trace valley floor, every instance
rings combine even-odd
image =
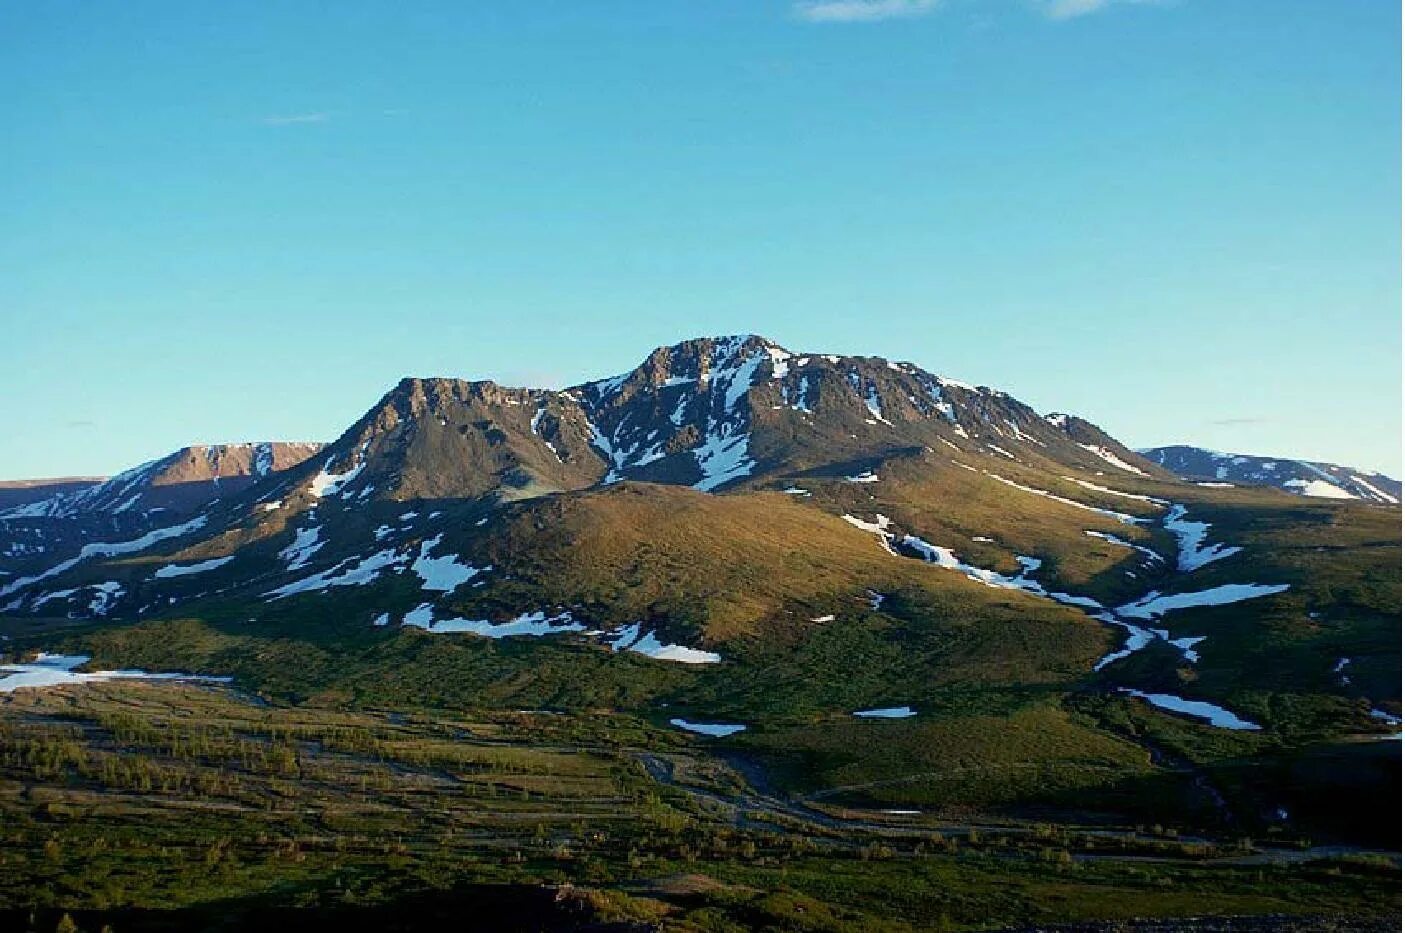
[[[1400,854],[1282,839],[1189,837],[1169,828],[926,814],[909,809],[864,808],[773,789],[744,746],[730,748],[619,713],[364,711],[273,705],[219,685],[111,680],[0,696],[0,923],[21,929],[163,930],[285,925],[292,909],[305,929],[441,929],[477,919],[476,929],[573,929],[592,923],[635,929],[722,931],[759,929],[838,930],[1065,929],[1369,930],[1399,928]],[[1201,920],[1125,927],[1087,924],[1193,917]]]

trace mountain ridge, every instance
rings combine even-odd
[[[1402,494],[1401,481],[1375,471],[1363,470],[1324,461],[1311,461],[1306,459],[1223,452],[1192,445],[1169,445],[1142,449],[1138,452],[1186,480],[1203,483],[1224,483],[1272,487],[1297,495],[1320,498],[1354,499],[1388,505],[1398,505]]]
[[[942,377],[910,364],[873,357],[796,353],[758,335],[697,338],[656,348],[627,372],[555,391],[446,377],[404,377],[329,444],[249,444],[185,448],[87,489],[0,513],[0,527],[15,552],[26,519],[54,523],[70,532],[61,545],[10,554],[0,585],[9,612],[53,609],[53,592],[72,592],[81,612],[87,587],[119,585],[124,596],[101,599],[101,615],[145,614],[207,596],[210,580],[235,591],[265,579],[286,595],[374,580],[382,570],[443,564],[455,574],[491,562],[481,532],[505,506],[634,483],[687,487],[708,494],[785,492],[866,525],[882,490],[900,490],[899,498],[884,496],[879,521],[900,523],[917,542],[963,529],[978,565],[1018,580],[1010,550],[991,547],[986,530],[1016,514],[1041,524],[1033,537],[1009,527],[998,537],[1021,544],[1015,554],[1064,553],[1058,562],[1039,557],[1046,586],[1119,600],[1142,592],[1156,567],[1144,562],[1107,576],[1125,547],[1167,561],[1173,526],[1147,534],[1127,500],[1165,504],[1184,495],[1164,487],[1182,482],[1079,415],[1038,412],[1007,393]],[[977,519],[960,517],[990,496],[990,481],[1091,515],[1079,525],[1038,517],[1022,504]],[[178,491],[197,486],[200,495],[176,507],[144,511],[131,504],[164,489]],[[171,557],[153,578],[142,577],[145,552]],[[932,507],[959,491],[969,500],[953,513]],[[1084,556],[1088,535],[1114,548]],[[122,525],[125,511],[163,519]],[[460,557],[433,558],[433,548],[446,549],[446,535]],[[73,529],[61,523],[78,518],[91,523]],[[902,545],[921,556],[925,545]]]

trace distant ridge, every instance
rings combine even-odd
[[[1227,453],[1186,445],[1174,445],[1140,450],[1141,455],[1181,477],[1195,482],[1274,487],[1297,495],[1333,499],[1354,499],[1381,504],[1399,505],[1402,489],[1401,481],[1379,473],[1330,463],[1258,455]]]

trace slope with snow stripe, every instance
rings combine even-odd
[[[981,473],[996,481],[1021,491],[1040,496],[1070,507],[1102,515],[1124,524],[1135,525],[1147,522],[1151,520],[1112,510],[1090,505],[1059,495],[1047,490],[1027,485],[986,470],[979,470],[966,464],[953,460],[954,464],[969,471]]]
[[[204,527],[207,522],[207,516],[201,515],[181,524],[152,530],[138,538],[119,542],[95,542],[84,545],[76,556],[53,566],[38,574],[20,578],[0,588],[0,596],[7,596],[64,572],[84,561],[100,557],[109,557],[140,552],[154,546],[162,541],[190,534]]]
[[[902,557],[896,545],[919,555],[926,563],[962,574],[970,580],[988,586],[1022,591],[1032,596],[1079,608],[1094,620],[1117,627],[1128,634],[1123,645],[1094,662],[1095,673],[1130,656],[1159,640],[1175,647],[1185,661],[1192,664],[1200,659],[1196,647],[1208,637],[1199,635],[1173,638],[1167,630],[1147,628],[1136,623],[1161,617],[1168,612],[1202,607],[1223,606],[1284,592],[1289,588],[1286,584],[1228,584],[1201,591],[1166,595],[1154,590],[1116,609],[1107,609],[1094,599],[1050,591],[1031,577],[1043,564],[1037,557],[1016,556],[1022,570],[1015,577],[971,565],[959,559],[951,548],[937,546],[913,534],[899,535],[892,520],[879,513],[872,522],[846,513],[842,517],[850,524],[877,537],[887,552]],[[1142,696],[1159,707],[1196,715],[1213,725],[1231,728],[1259,727],[1233,725],[1242,721],[1228,711],[1211,704],[1160,694]],[[1203,554],[1202,542],[1209,525],[1194,529],[1190,554]],[[1130,543],[1111,538],[1130,547]]]
[[[540,610],[523,613],[512,619],[503,622],[457,617],[436,619],[433,604],[423,603],[405,615],[402,621],[404,625],[423,629],[433,634],[469,634],[492,639],[515,637],[543,637],[568,634],[603,635],[612,652],[628,651],[654,659],[690,665],[721,663],[721,656],[716,653],[682,645],[662,642],[653,632],[646,631],[637,623],[609,633],[590,632],[567,611],[550,614]]]

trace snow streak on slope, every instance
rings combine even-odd
[[[1261,731],[1261,726],[1239,717],[1230,711],[1211,703],[1184,699],[1170,694],[1149,693],[1127,688],[1120,688],[1121,693],[1140,698],[1157,707],[1203,720],[1216,727],[1240,731]]]
[[[0,588],[0,596],[7,595],[68,570],[85,560],[96,557],[108,557],[138,552],[153,546],[161,541],[185,535],[204,527],[208,519],[202,514],[181,524],[153,530],[133,540],[112,543],[94,542],[83,546],[78,555],[53,566],[39,574],[20,578]]]
[[[1083,480],[1065,476],[1064,479],[1073,482],[1078,485],[1089,490],[1117,497],[1142,501],[1152,504],[1164,506],[1169,504],[1167,500],[1145,495],[1123,492]]]
[[[891,544],[893,535],[887,531],[891,523],[887,516],[880,513],[875,516],[875,520],[871,523],[849,514],[845,514],[841,517],[847,522],[857,528],[877,536],[883,549],[894,556],[899,556]]]
[[[1128,618],[1149,619],[1160,617],[1168,612],[1190,608],[1226,605],[1284,592],[1290,587],[1286,584],[1225,584],[1207,590],[1166,595],[1154,590],[1137,600],[1120,607],[1115,611],[1120,615]]]
[[[229,556],[221,557],[186,565],[169,564],[160,568],[152,575],[156,578],[170,578],[201,573],[215,569],[228,563],[234,559],[234,554]]]
[[[695,450],[696,463],[703,476],[693,487],[703,491],[711,491],[728,482],[749,476],[756,465],[749,455],[750,434],[733,435],[731,424],[723,424],[707,436],[702,445]]]
[[[1207,523],[1190,521],[1185,518],[1187,511],[1183,505],[1172,505],[1162,524],[1178,538],[1180,549],[1177,568],[1182,572],[1191,572],[1214,561],[1229,557],[1242,551],[1240,547],[1217,544],[1206,546],[1204,542],[1211,526]]]
[[[383,569],[396,566],[404,560],[393,549],[378,552],[362,559],[344,561],[332,568],[282,586],[265,594],[273,599],[279,599],[301,593],[319,591],[334,587],[366,585],[374,581]]]
[[[132,501],[133,495],[139,496],[148,479],[170,457],[164,457],[142,463],[107,480],[76,492],[62,492],[41,500],[12,508],[0,512],[0,519],[9,519],[47,517],[69,517],[77,514],[90,504],[108,500]]]
[[[548,617],[543,611],[524,613],[513,619],[502,623],[461,618],[434,620],[430,604],[423,604],[405,616],[404,624],[422,628],[433,633],[466,633],[494,639],[516,636],[538,637],[584,631],[585,627],[574,620],[568,611]]]
[[[875,536],[890,554],[899,555],[893,545],[895,541],[930,564],[960,573],[970,579],[988,586],[1020,590],[1030,595],[1081,608],[1096,621],[1122,628],[1128,636],[1123,646],[1099,659],[1093,667],[1096,672],[1135,653],[1160,639],[1178,650],[1185,661],[1193,664],[1200,660],[1196,647],[1206,636],[1171,637],[1169,631],[1143,627],[1130,620],[1154,619],[1169,611],[1204,606],[1224,605],[1286,591],[1288,585],[1232,584],[1203,591],[1164,596],[1154,590],[1138,600],[1110,611],[1091,598],[1049,591],[1031,576],[1043,565],[1037,557],[1016,556],[1022,571],[1014,577],[960,561],[952,549],[935,545],[909,533],[899,538],[889,517],[878,513],[873,523],[845,513],[842,517],[850,524]],[[1193,715],[1224,728],[1259,728],[1224,709],[1202,701],[1188,700],[1166,694],[1138,694],[1159,707]],[[1203,526],[1194,530],[1198,536],[1190,543],[1189,553],[1196,555],[1215,552],[1201,547],[1208,524],[1188,523]],[[1138,546],[1113,536],[1090,531],[1086,533],[1130,548]],[[1185,510],[1178,505],[1168,517],[1180,522]],[[1139,547],[1151,559],[1162,561],[1159,553]],[[1204,564],[1191,561],[1193,569]]]
[[[742,355],[741,348],[747,337],[722,338],[713,346],[706,426],[702,443],[694,450],[695,460],[702,477],[693,487],[705,491],[711,491],[724,484],[750,475],[756,466],[749,454],[750,434],[748,430],[749,413],[740,405],[762,363],[770,357],[770,348],[759,348]]]
[[[909,706],[882,708],[856,711],[851,714],[858,718],[892,719],[910,718],[916,715],[916,711]]]
[[[1085,535],[1096,538],[1121,547],[1135,550],[1143,555],[1145,564],[1152,564],[1165,563],[1162,555],[1150,548],[1136,544],[1114,535],[1093,530],[1085,530]]]
[[[524,613],[508,621],[496,623],[483,619],[450,618],[435,620],[433,604],[424,603],[405,615],[403,624],[439,634],[471,634],[494,639],[510,637],[537,637],[586,632],[585,626],[575,620],[569,610],[550,615],[540,610]],[[714,664],[722,661],[719,654],[681,645],[663,643],[651,632],[641,632],[641,625],[637,623],[604,635],[613,652],[628,651],[654,659],[687,664]],[[591,636],[600,632],[589,632]]]
[[[1147,522],[1150,520],[1112,510],[1090,505],[1035,487],[1029,486],[985,470],[979,470],[966,464],[953,460],[957,466],[972,472],[978,472],[1008,486],[1036,495],[1041,496],[1068,506],[1112,518],[1123,524],[1133,525]]]
[[[1130,464],[1116,456],[1114,452],[1104,447],[1090,444],[1079,444],[1078,446],[1114,466],[1122,470],[1139,475],[1145,475],[1144,471]]]
[[[296,530],[294,541],[280,551],[278,556],[286,562],[288,571],[292,571],[300,569],[307,564],[313,555],[324,546],[326,542],[319,540],[320,528],[314,525]]]
[[[951,549],[934,545],[910,533],[901,540],[902,545],[918,553],[928,562],[944,568],[957,571],[975,581],[991,587],[1020,590],[1036,596],[1048,598],[1060,603],[1094,609],[1102,609],[1101,603],[1090,598],[1048,591],[1039,583],[1028,576],[1042,567],[1042,561],[1037,558],[1022,556],[1015,557],[1022,567],[1021,573],[1013,577],[995,571],[977,567],[960,561]]]
[[[620,439],[620,435],[624,432],[630,417],[627,415],[616,427],[613,435],[607,436],[592,422],[587,422],[591,433],[591,443],[604,454],[611,467],[601,484],[609,485],[621,480],[626,469],[645,465],[662,458],[664,454],[661,442],[644,449],[647,439],[638,440],[627,446]]]
[[[105,617],[124,593],[124,588],[119,582],[110,581],[46,593],[30,602],[31,611],[51,602],[59,600],[68,601],[77,595],[86,592],[87,598],[86,610],[88,615],[94,617]]]

